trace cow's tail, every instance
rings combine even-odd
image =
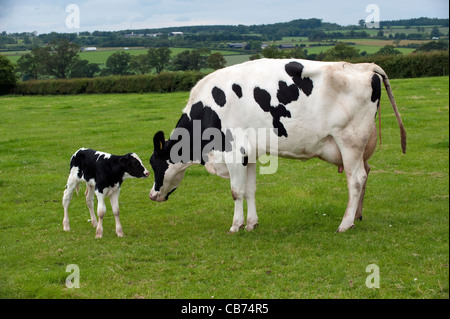
[[[374,72],[380,75],[383,79],[386,91],[393,109],[400,129],[401,139],[401,145],[403,153],[406,154],[406,132],[396,103],[388,77],[384,70],[382,68],[375,64],[373,64],[374,68]]]

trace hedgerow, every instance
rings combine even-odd
[[[107,93],[138,93],[155,92],[160,93],[180,91],[188,91],[202,78],[208,73],[194,71],[167,72],[159,74],[134,75],[126,76],[112,76],[63,80],[34,80],[22,82],[18,82],[12,93],[23,95],[37,95],[79,94],[86,93],[98,94]],[[361,63],[364,62],[374,62],[383,68],[390,78],[407,78],[441,76],[449,75],[449,54],[447,50],[443,52],[433,52],[391,56],[375,56],[354,60],[349,62]]]

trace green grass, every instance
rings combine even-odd
[[[95,231],[87,221],[89,215],[81,188],[79,196],[74,196],[70,209],[71,232],[64,232],[62,228],[63,211],[61,201],[69,169],[70,155],[82,146],[119,154],[135,151],[147,164],[152,151],[152,134],[161,129],[168,133],[173,129],[188,98],[188,93],[158,94],[49,96],[8,96],[0,98],[0,292],[1,298],[449,298],[449,114],[448,77],[397,80],[391,82],[408,134],[408,154],[401,154],[399,131],[386,95],[382,96],[382,148],[378,148],[371,160],[372,171],[368,181],[363,222],[356,222],[356,227],[342,234],[335,234],[347,204],[346,176],[337,173],[337,168],[319,160],[304,162],[280,159],[277,174],[257,176],[257,206],[260,226],[252,232],[227,233],[232,223],[233,205],[228,181],[208,174],[201,165],[189,168],[179,189],[164,203],[151,202],[147,196],[154,179],[125,181],[121,193],[121,217],[125,238],[115,236],[114,219],[108,202],[103,239],[95,240]],[[77,264],[80,270],[80,289],[68,289],[65,285],[68,264]],[[365,284],[369,263],[380,267],[380,289],[368,289]]]
[[[100,48],[96,51],[88,52],[80,52],[79,55],[82,60],[87,60],[91,63],[96,63],[104,66],[109,56],[116,52],[124,51],[128,53],[132,56],[139,55],[147,53],[148,49],[142,48],[134,48],[132,47],[127,50],[125,50],[123,46],[119,48]],[[32,51],[15,51],[13,52],[0,53],[8,57],[11,62],[16,63],[22,56]],[[211,50],[211,54],[219,52],[226,58],[231,58],[232,62],[234,57],[249,57],[236,52],[224,50]],[[182,52],[186,50],[195,50],[191,48],[169,48],[172,51],[171,56],[173,57]]]

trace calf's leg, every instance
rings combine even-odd
[[[103,231],[102,224],[104,216],[106,212],[106,208],[105,201],[104,202],[105,196],[101,193],[97,191],[96,192],[97,199],[98,201],[97,210],[98,220],[98,224],[96,230],[96,238],[102,238]]]
[[[94,186],[87,184],[86,190],[85,194],[87,207],[88,207],[91,218],[91,222],[93,227],[96,228],[98,224],[97,221],[94,211]]]
[[[116,229],[116,233],[118,237],[123,237],[124,233],[123,232],[122,227],[119,216],[119,203],[118,198],[119,200],[120,189],[119,189],[111,195],[110,200],[110,204],[111,202],[112,209],[115,219]]]
[[[69,219],[68,212],[68,208],[70,204],[71,200],[73,196],[73,193],[78,186],[79,182],[75,179],[70,176],[69,176],[66,187],[64,193],[62,202],[64,209],[63,227],[64,231],[70,231]]]

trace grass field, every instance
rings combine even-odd
[[[5,96],[0,98],[0,292],[1,298],[449,298],[449,77],[398,80],[392,80],[393,89],[408,133],[408,154],[401,154],[399,131],[386,95],[382,96],[382,148],[378,147],[370,162],[372,167],[368,182],[363,221],[358,221],[355,228],[341,234],[335,234],[347,204],[346,176],[337,173],[337,168],[319,160],[304,162],[280,159],[277,174],[258,176],[256,200],[260,226],[252,232],[242,231],[233,235],[227,233],[232,223],[233,205],[228,181],[208,174],[201,165],[189,168],[179,189],[164,203],[151,202],[147,196],[154,180],[127,180],[121,192],[121,217],[125,238],[118,238],[115,233],[113,214],[108,202],[102,240],[96,240],[83,195],[84,185],[73,199],[70,209],[71,232],[63,232],[63,211],[61,200],[69,170],[70,156],[81,146],[118,154],[135,151],[147,163],[152,151],[152,134],[161,129],[168,133],[173,129],[188,98],[188,93],[155,94],[53,96]],[[80,288],[67,289],[65,282],[70,273],[65,268],[73,263],[79,267]],[[368,289],[366,267],[372,264],[379,266],[380,288]]]
[[[130,48],[126,50],[122,47],[120,48],[100,48],[96,51],[86,52],[80,52],[79,55],[82,60],[87,60],[91,63],[96,63],[104,66],[109,56],[116,52],[124,51],[128,53],[132,56],[139,55],[147,53],[148,49],[140,47],[138,48]],[[12,51],[10,52],[6,52],[0,53],[5,55],[9,58],[11,62],[15,63],[19,60],[21,56],[31,52],[32,51]],[[231,51],[211,50],[211,54],[212,53],[220,52],[226,58],[236,56],[240,56],[238,53]],[[182,52],[186,50],[194,50],[191,48],[169,48],[172,51],[171,56],[173,57]]]

